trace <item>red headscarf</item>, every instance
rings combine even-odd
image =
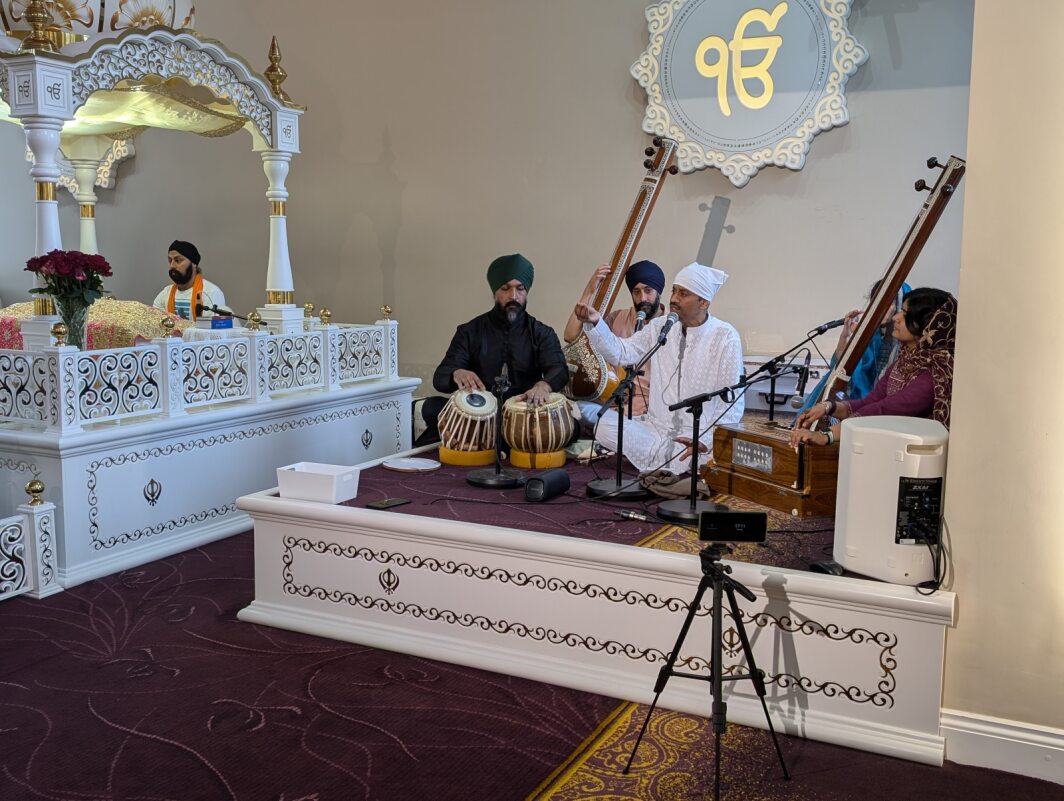
[[[948,428],[950,423],[951,398],[953,377],[957,314],[957,300],[950,295],[947,300],[935,311],[921,335],[912,346],[902,348],[892,369],[886,391],[888,395],[896,393],[916,378],[922,372],[929,371],[933,382],[933,402],[932,417]]]

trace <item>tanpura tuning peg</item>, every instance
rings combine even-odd
[[[932,156],[933,157],[928,158],[926,164],[929,169],[938,168],[944,169],[945,165],[941,164],[936,157]]]
[[[643,162],[643,166],[648,170],[652,169],[654,167],[654,163],[652,159],[648,158]]]
[[[945,184],[941,190],[944,194],[951,195],[954,191],[955,187],[951,184]]]
[[[656,136],[651,140],[655,147],[661,147],[663,143],[662,137]]]
[[[679,169],[677,165],[671,165],[668,169],[669,174],[672,175],[676,175],[679,171]]]
[[[644,151],[644,155],[651,157],[655,155],[656,151],[655,147],[648,147]]]
[[[914,186],[916,191],[929,191],[931,188],[924,179],[920,179],[915,182]]]

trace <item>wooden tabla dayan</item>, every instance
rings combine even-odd
[[[492,393],[480,390],[469,391],[459,390],[452,394],[439,416],[438,424],[441,441],[439,456],[441,462],[457,465],[485,465],[495,463],[495,422],[497,403]]]
[[[571,440],[575,424],[568,400],[561,393],[551,393],[547,402],[539,406],[534,406],[516,397],[508,399],[503,406],[503,438],[511,446],[510,463],[518,467],[540,469],[563,466],[566,460],[565,448]]]

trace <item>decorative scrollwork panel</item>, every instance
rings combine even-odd
[[[185,406],[203,405],[214,402],[238,400],[249,397],[251,386],[249,376],[250,352],[246,341],[235,339],[192,344],[181,349],[183,397]]]
[[[0,521],[0,599],[20,592],[27,587],[28,576],[26,566],[26,533],[21,518],[16,517]]]
[[[153,413],[160,409],[160,384],[162,378],[159,352],[153,347],[84,352],[77,361],[79,417],[86,421],[99,421]]]
[[[385,369],[383,351],[383,337],[381,329],[376,327],[347,327],[340,330],[340,382],[346,382],[370,378],[383,377]]]
[[[322,386],[324,381],[323,364],[323,338],[320,331],[311,333],[271,337],[268,342],[269,374],[269,389],[271,393],[289,390],[312,388]]]
[[[47,376],[47,366],[44,357],[21,351],[0,351],[0,417],[43,422],[48,420],[47,403],[48,399]]]

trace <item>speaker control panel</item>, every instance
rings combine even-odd
[[[895,540],[896,544],[929,544],[934,545],[939,542],[942,507],[943,477],[924,478],[900,477],[899,484]]]

